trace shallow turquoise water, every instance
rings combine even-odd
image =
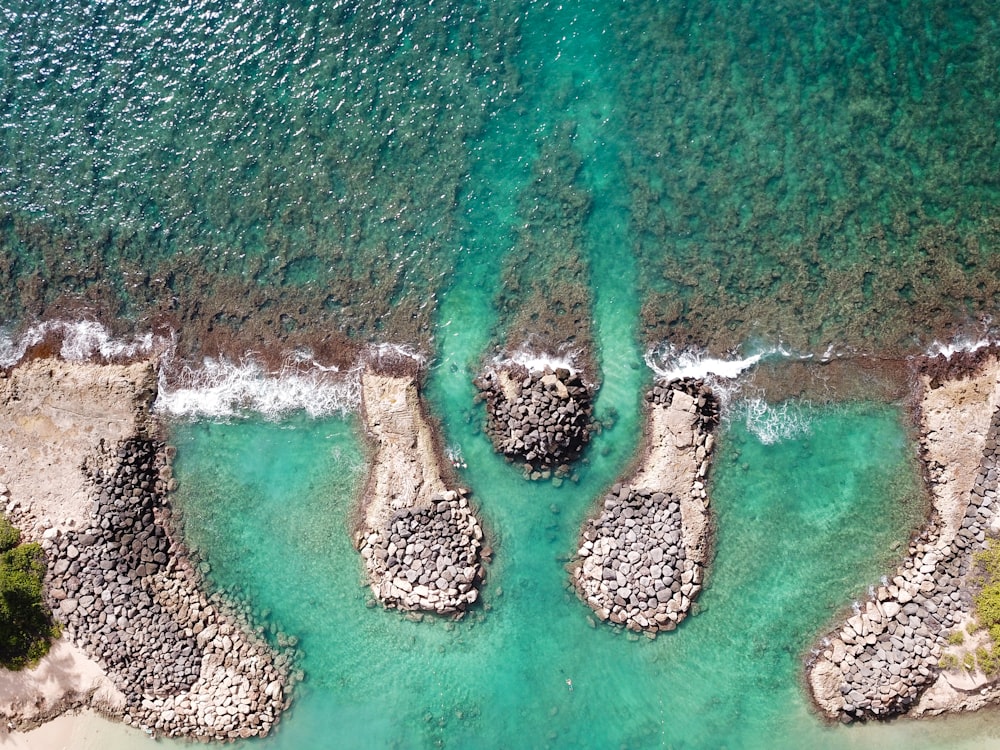
[[[566,587],[565,559],[573,550],[580,522],[599,489],[619,470],[628,452],[602,449],[635,436],[621,423],[598,438],[592,465],[582,468],[579,484],[529,484],[491,451],[456,402],[441,402],[449,439],[462,444],[470,465],[463,478],[473,487],[496,550],[481,608],[457,624],[429,618],[417,624],[396,613],[368,607],[359,558],[350,546],[347,525],[354,491],[366,468],[354,422],[339,420],[178,424],[173,429],[187,537],[211,564],[215,584],[240,591],[282,629],[301,638],[305,679],[293,708],[273,737],[252,744],[277,748],[326,747],[550,747],[847,747],[876,738],[894,748],[912,744],[913,723],[881,728],[826,728],[806,710],[800,679],[801,658],[816,634],[842,605],[874,581],[923,513],[911,451],[897,409],[867,404],[802,409],[810,429],[780,443],[763,445],[739,418],[722,433],[712,500],[718,514],[717,558],[696,615],[674,633],[650,641],[594,626],[587,610]],[[921,747],[949,747],[969,725],[920,723]]]

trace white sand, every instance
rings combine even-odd
[[[106,719],[91,711],[77,713],[67,713],[27,733],[12,732],[8,734],[0,732],[0,747],[4,750],[152,750],[163,746],[141,731]]]

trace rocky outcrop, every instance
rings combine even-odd
[[[266,734],[288,702],[287,655],[274,653],[218,595],[206,596],[183,548],[171,538],[167,495],[173,486],[167,459],[170,450],[152,438],[158,428],[149,410],[156,393],[157,372],[153,361],[103,365],[46,358],[24,361],[0,374],[0,464],[5,514],[32,540],[41,542],[47,557],[46,599],[56,619],[64,625],[64,637],[36,668],[20,673],[0,698],[0,714],[7,725],[26,729],[70,709],[88,707],[156,734],[223,740]]]
[[[486,402],[487,418],[486,431],[497,451],[513,461],[523,463],[526,475],[533,479],[549,478],[554,471],[558,478],[570,472],[569,464],[578,458],[589,441],[593,427],[592,410],[593,392],[580,375],[565,368],[530,370],[522,365],[508,361],[487,369],[474,381],[480,396]]]
[[[463,489],[448,489],[443,475],[440,454],[429,423],[422,412],[415,372],[389,375],[370,370],[362,374],[362,412],[374,449],[371,472],[362,497],[360,527],[354,540],[364,560],[373,593],[384,606],[405,610],[422,610],[440,614],[461,613],[478,599],[478,585],[483,579],[482,554],[484,534]]]
[[[889,717],[908,712],[912,714],[934,713],[971,707],[969,694],[981,702],[980,685],[974,690],[956,690],[938,664],[950,633],[960,629],[970,618],[976,576],[972,563],[973,554],[986,546],[987,535],[998,532],[997,465],[1000,460],[1000,367],[993,356],[974,372],[943,381],[935,375],[924,375],[921,408],[921,447],[933,501],[931,517],[909,548],[907,557],[894,573],[869,589],[869,596],[815,648],[807,665],[808,681],[815,703],[828,718],[845,722]]]
[[[571,567],[575,589],[600,618],[633,630],[651,633],[673,630],[683,620],[700,591],[709,554],[711,527],[705,483],[714,442],[712,431],[719,420],[719,404],[709,388],[699,381],[680,380],[658,385],[647,395],[649,406],[644,461],[630,480],[614,485],[604,497],[598,514],[585,523],[577,560]]]
[[[81,529],[45,531],[43,545],[50,558],[46,591],[52,611],[65,628],[67,636],[103,668],[125,700],[111,712],[158,735],[229,739],[267,734],[285,706],[288,656],[275,657],[263,641],[246,631],[235,618],[204,596],[183,549],[168,534],[169,511],[163,499],[169,475],[164,446],[148,439],[136,438],[122,442],[93,474],[94,507],[91,523]]]

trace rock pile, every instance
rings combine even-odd
[[[583,560],[574,566],[574,582],[579,593],[600,618],[633,630],[651,633],[673,630],[683,620],[701,589],[708,528],[702,518],[707,512],[707,495],[703,486],[714,442],[711,431],[719,420],[719,405],[711,390],[700,381],[686,380],[657,385],[647,396],[654,409],[669,411],[678,392],[685,394],[676,406],[683,428],[695,427],[696,439],[682,444],[690,470],[681,472],[687,499],[677,496],[678,487],[645,488],[628,483],[615,484],[605,496],[599,515],[586,523],[578,556]],[[663,460],[659,454],[651,460]]]
[[[665,408],[670,406],[676,393],[684,393],[692,398],[698,418],[698,428],[706,437],[720,422],[721,405],[710,386],[700,379],[690,378],[679,378],[674,380],[657,383],[646,395],[646,400],[660,407]]]
[[[972,608],[970,572],[973,553],[986,547],[987,534],[997,519],[998,462],[1000,458],[1000,410],[993,414],[979,470],[960,526],[952,539],[941,539],[941,524],[931,522],[909,548],[909,556],[891,579],[883,578],[882,585],[872,588],[867,602],[855,605],[855,613],[814,651],[808,669],[814,696],[828,714],[845,722],[888,717],[908,711],[938,676],[938,665],[948,629],[961,624]]]
[[[578,374],[563,368],[531,371],[520,365],[509,363],[494,369],[488,369],[474,382],[486,404],[487,410],[486,430],[497,451],[515,461],[524,462],[527,475],[534,479],[549,478],[553,469],[558,477],[570,473],[568,464],[579,457],[589,440],[593,428],[592,413],[592,391]]]
[[[658,631],[673,630],[684,617],[701,586],[701,569],[694,561],[687,559],[681,536],[681,514],[679,500],[663,493],[616,484],[605,497],[601,515],[589,524],[583,535],[584,541],[578,553],[584,559],[577,580],[578,589],[600,619],[623,625],[632,630]]]
[[[432,497],[430,508],[405,508],[395,513],[386,529],[372,532],[363,539],[361,549],[376,594],[385,606],[405,610],[421,610],[444,614],[462,611],[478,599],[477,585],[483,580],[484,571],[480,561],[483,533],[470,508],[464,492],[445,491]]]
[[[92,525],[82,530],[46,531],[42,540],[49,559],[47,589],[50,606],[71,640],[99,663],[126,698],[123,719],[161,735],[229,739],[267,734],[285,705],[287,656],[275,657],[264,643],[249,635],[199,591],[193,570],[166,531],[168,512],[162,499],[170,479],[163,446],[147,439],[124,440],[105,469],[94,469],[95,507]]]

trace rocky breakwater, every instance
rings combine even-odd
[[[422,408],[418,390],[416,365],[396,365],[389,374],[369,365],[362,375],[362,413],[373,447],[372,467],[361,501],[359,524],[354,541],[364,560],[373,595],[386,607],[404,610],[419,610],[442,614],[461,613],[478,599],[478,587],[485,575],[482,563],[484,534],[464,489],[451,489],[446,486],[439,447]]]
[[[939,668],[939,659],[948,646],[948,635],[962,631],[970,620],[977,575],[972,562],[973,553],[984,548],[988,536],[999,532],[997,489],[1000,436],[1000,365],[995,355],[988,355],[970,372],[967,367],[957,372],[942,360],[928,364],[921,378],[921,451],[933,501],[929,520],[909,547],[907,558],[860,602],[853,604],[853,612],[815,647],[807,664],[807,679],[815,703],[827,718],[844,722],[887,718],[904,713],[919,715],[974,708],[996,698],[996,685],[968,684],[968,675],[951,674]]]
[[[286,705],[288,655],[275,655],[260,638],[246,630],[220,602],[206,598],[182,548],[171,539],[165,494],[171,481],[165,445],[139,436],[123,441],[87,466],[94,493],[91,520],[81,528],[47,529],[42,538],[49,560],[47,594],[52,611],[65,628],[67,636],[101,666],[122,695],[118,705],[103,705],[103,710],[153,734],[227,740],[267,734]]]
[[[512,461],[523,463],[526,476],[532,479],[547,479],[554,473],[558,479],[569,474],[570,464],[580,456],[594,429],[592,414],[593,388],[586,383],[581,375],[568,369],[546,367],[542,370],[530,370],[522,365],[508,361],[487,369],[474,381],[481,399],[485,400],[487,413],[486,431],[496,450]]]
[[[571,574],[578,593],[601,619],[649,634],[673,630],[684,619],[701,588],[710,550],[711,527],[706,483],[714,441],[713,431],[719,420],[719,404],[709,387],[700,381],[685,379],[656,385],[647,395],[648,407],[645,451],[641,465],[630,479],[614,485],[604,498],[597,514],[585,523],[576,561],[571,565]]]

